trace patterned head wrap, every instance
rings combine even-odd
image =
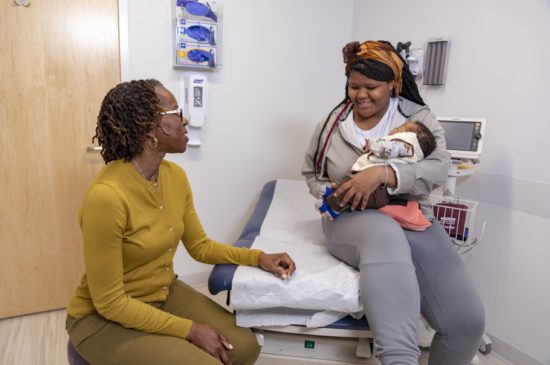
[[[402,78],[403,63],[391,44],[381,41],[367,41],[362,43],[356,42],[349,43],[342,49],[345,64],[346,62],[346,74],[349,74],[351,66],[357,63],[363,63],[365,67],[360,71],[370,78],[381,81],[394,81],[394,86],[395,94],[398,95],[401,93],[403,81]]]

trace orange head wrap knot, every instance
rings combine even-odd
[[[374,41],[367,41],[360,44],[357,42],[348,43],[343,49],[344,62],[346,63],[346,72],[348,72],[351,64],[356,61],[361,60],[374,60],[382,63],[389,67],[394,72],[394,86],[395,94],[399,95],[402,89],[402,75],[403,63],[391,45],[384,42]]]

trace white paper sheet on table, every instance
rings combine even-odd
[[[237,269],[232,283],[231,304],[237,311],[237,324],[248,327],[257,326],[301,324],[313,327],[325,326],[351,313],[362,314],[362,307],[359,300],[358,272],[332,256],[326,248],[319,215],[314,209],[315,199],[309,195],[305,181],[279,179],[276,185],[273,199],[258,236],[251,247],[269,252],[287,252],[296,263],[297,270],[290,279],[284,281],[266,272],[254,268],[241,266]]]

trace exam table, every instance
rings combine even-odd
[[[303,325],[290,324],[281,326],[257,326],[253,328],[264,356],[286,357],[296,359],[315,359],[329,363],[350,363],[379,364],[372,354],[372,334],[367,320],[364,316],[358,319],[349,316],[345,317],[323,327],[309,328]],[[266,217],[274,198],[277,185],[290,187],[293,191],[300,189],[300,194],[308,195],[306,183],[302,181],[276,180],[265,184],[260,194],[258,201],[239,238],[233,245],[240,247],[251,247],[255,240],[259,236]],[[231,306],[231,298],[233,286],[233,282],[238,266],[229,264],[215,265],[209,277],[208,286],[210,293],[215,295],[222,292],[227,291],[227,304]],[[313,211],[313,203],[307,207]],[[303,199],[313,199],[311,196]]]

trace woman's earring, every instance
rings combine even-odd
[[[391,88],[390,87],[389,92],[390,97],[393,96],[393,88]]]
[[[158,147],[158,143],[159,143],[157,138],[149,136],[148,140],[148,144],[150,148],[156,149]]]

